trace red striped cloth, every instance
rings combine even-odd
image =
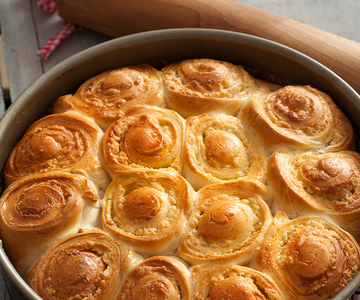
[[[37,5],[45,11],[43,12],[50,13],[55,12],[57,9],[57,1],[55,0],[37,0]]]
[[[350,300],[360,300],[360,287],[353,295],[353,296],[348,299]]]
[[[56,37],[51,38],[47,41],[45,45],[40,48],[38,52],[40,56],[43,60],[47,61],[49,56],[57,47],[63,40],[73,32],[79,29],[79,26],[71,23],[65,20],[64,19],[62,28]],[[52,13],[56,11],[57,11],[57,1],[55,0],[37,0],[37,4],[39,8],[41,8],[47,13]]]

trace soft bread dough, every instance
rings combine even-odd
[[[36,293],[44,299],[79,299],[110,300],[118,290],[121,281],[129,268],[142,258],[130,250],[101,230],[96,228],[88,228],[67,236],[53,245],[42,254],[27,273],[25,277],[26,282],[34,289]]]
[[[282,212],[277,212],[263,244],[254,264],[255,268],[263,271],[272,277],[285,295],[287,299],[299,299],[303,300],[316,299],[331,299],[343,288],[347,285],[358,272],[360,267],[359,255],[360,248],[355,239],[348,233],[333,223],[321,218],[305,216],[291,220]]]
[[[135,265],[129,270],[122,284],[121,290],[115,299],[118,300],[159,299],[179,299],[188,300],[192,299],[192,287],[190,279],[190,272],[187,265],[177,257],[165,256],[154,256]]]
[[[186,122],[184,150],[184,158],[183,175],[193,186],[197,190],[207,185],[241,179],[256,179],[262,182],[266,182],[266,172],[268,155],[258,140],[249,134],[240,120],[235,117],[222,114],[203,114],[201,115],[189,117]]]
[[[236,265],[229,265],[202,264],[193,266],[190,270],[194,285],[194,298],[200,300],[220,300],[224,299],[233,300],[240,299],[249,300],[254,299],[263,300],[267,299],[272,300],[283,300],[285,299],[274,281],[268,276],[263,273],[250,268]]]
[[[156,171],[146,171],[144,172],[135,172],[116,177],[110,185],[106,192],[103,203],[103,224],[104,230],[109,232],[118,239],[132,247],[139,253],[146,256],[155,255],[173,254],[177,247],[195,198],[195,193],[193,189],[183,177],[176,173]]]
[[[109,183],[108,178],[101,164],[99,154],[99,147],[103,132],[90,118],[76,114],[64,113],[62,114],[52,114],[42,118],[31,125],[22,138],[16,145],[12,151],[4,169],[5,184],[7,186],[16,180],[35,173],[44,173],[52,171],[63,171],[85,175],[97,184],[104,191]]]
[[[164,95],[167,106],[176,111],[186,118],[190,116],[197,115],[204,113],[222,113],[230,115],[235,115],[241,106],[257,88],[257,81],[245,71],[242,66],[234,65],[230,63],[222,61],[210,59],[192,59],[168,65],[163,68]]]
[[[103,137],[101,147],[101,153],[104,167],[111,178],[128,171],[132,171],[148,169],[171,169],[181,173],[182,165],[182,151],[184,136],[184,121],[182,117],[172,110],[161,108],[146,106],[134,106],[128,110],[122,118],[115,122],[108,128]]]
[[[244,120],[254,132],[266,149],[271,152],[283,148],[294,150],[305,150],[320,149],[326,151],[354,150],[355,146],[355,135],[351,124],[344,114],[336,105],[328,95],[310,86],[285,86],[271,93],[268,87],[262,86],[251,97],[251,99],[240,109],[238,117]]]
[[[354,151],[355,141],[354,131],[349,121],[328,95],[310,86],[278,86],[254,78],[241,66],[209,58],[195,58],[169,64],[159,71],[148,65],[126,66],[106,71],[84,82],[74,94],[63,96],[56,100],[51,114],[33,123],[13,150],[4,169],[6,188],[0,200],[0,237],[13,264],[30,285],[44,300],[61,298],[94,299],[208,299],[251,299],[322,300],[336,295],[360,270],[359,246],[350,232],[359,239],[358,174],[359,154]]]
[[[30,175],[15,182],[4,192],[0,200],[0,234],[5,250],[19,273],[23,276],[34,260],[48,247],[63,236],[76,230],[80,227],[98,227],[101,223],[101,210],[99,201],[100,195],[94,184],[85,177],[63,172],[51,172],[49,173]]]
[[[78,89],[74,95],[65,95],[57,99],[53,106],[53,113],[56,113],[76,111],[90,117],[104,130],[121,116],[130,106],[143,104],[150,105],[163,106],[164,103],[160,71],[148,65],[138,65],[118,68],[104,72],[84,82]]]
[[[243,180],[220,184],[216,184],[205,187],[198,191],[197,196],[197,200],[187,223],[187,227],[179,246],[179,256],[192,264],[209,263],[229,263],[245,265],[251,262],[256,253],[257,248],[261,245],[265,234],[272,218],[271,213],[266,201],[269,201],[270,195],[266,186],[257,181]]]
[[[316,215],[328,218],[353,235],[359,242],[360,238],[360,190],[359,186],[360,170],[360,153],[353,151],[342,151],[322,153],[308,152],[296,152],[281,150],[274,152],[269,161],[268,182],[274,196],[272,211],[274,212],[278,210],[284,211],[291,218],[304,215]]]

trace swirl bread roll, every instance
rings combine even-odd
[[[313,300],[331,299],[353,279],[360,269],[360,247],[352,236],[333,223],[320,218],[308,216],[301,217],[291,220],[282,212],[277,212],[260,251],[255,259],[254,267],[265,272],[272,277],[284,294],[287,299]]]
[[[241,109],[238,116],[242,119],[252,128],[267,150],[271,152],[281,148],[287,148],[293,150],[302,150],[321,149],[325,148],[327,151],[354,150],[355,144],[355,135],[351,124],[344,114],[336,105],[328,95],[316,89],[309,86],[286,86],[271,93],[267,87],[261,87]]]
[[[143,261],[133,266],[127,274],[122,283],[120,291],[115,300],[152,300],[154,299],[159,300],[191,300],[192,291],[190,281],[190,273],[186,265],[176,257],[164,256],[154,256]]]
[[[53,113],[59,113],[69,111],[77,111],[93,118],[104,131],[105,129],[119,118],[126,109],[133,105],[144,104],[148,105],[163,106],[164,102],[162,88],[161,72],[148,65],[138,65],[134,66],[121,67],[104,72],[88,80],[81,85],[74,95],[66,95],[59,98],[53,105]]]
[[[31,174],[38,173],[44,173],[52,171],[63,171],[81,174],[90,178],[103,190],[108,186],[109,180],[101,164],[99,156],[99,147],[103,133],[99,127],[92,121],[88,118],[75,114],[67,114],[55,114],[49,115],[37,121],[31,125],[22,138],[13,149],[9,157],[4,170],[5,184],[7,186],[14,181]]]
[[[67,236],[50,247],[41,255],[26,274],[25,279],[31,288],[41,297],[45,300],[70,299],[84,299],[105,300],[112,299],[118,289],[120,282],[124,276],[127,269],[133,264],[140,260],[140,257],[102,231],[96,228],[88,228]]]
[[[235,117],[221,114],[203,114],[198,116],[189,117],[186,122],[186,127],[184,153],[184,162],[183,173],[195,189],[197,190],[206,185],[244,178],[253,178],[265,182],[268,155],[260,143],[248,133],[239,119]]]
[[[16,269],[23,276],[31,264],[45,248],[70,231],[76,230],[80,226],[95,226],[101,224],[101,210],[98,202],[99,196],[95,186],[83,176],[60,172],[53,172],[28,176],[15,182],[7,188],[0,199],[0,236],[4,243],[4,248]]]
[[[172,110],[147,106],[134,106],[128,110],[122,118],[112,124],[105,133],[102,142],[102,153],[103,163],[111,179],[124,172],[142,169],[172,169],[180,173],[182,166],[182,148],[184,132],[184,121],[182,117]]]
[[[178,112],[185,118],[195,115],[212,112],[235,115],[240,107],[257,88],[257,81],[245,71],[242,66],[234,65],[228,62],[203,58],[201,59],[191,59],[168,65],[163,68],[163,74],[164,96],[168,107]]]
[[[250,268],[236,265],[196,265],[190,268],[191,273],[191,277],[194,287],[194,300],[221,300],[225,299],[230,300],[235,300],[239,299],[244,300],[283,300],[285,299],[274,281],[268,276],[260,272]]]
[[[268,182],[274,196],[274,210],[280,210],[285,212],[290,217],[313,214],[327,217],[354,236],[360,242],[360,153],[353,151],[343,151],[318,154],[311,152],[297,153],[281,150],[275,152],[270,158],[269,163]]]
[[[205,187],[198,191],[198,196],[195,204],[187,223],[186,231],[180,242],[178,251],[180,257],[191,264],[212,263],[224,263],[245,265],[251,262],[255,255],[257,249],[262,242],[267,229],[269,226],[272,218],[271,213],[266,201],[270,201],[270,196],[269,191],[265,185],[255,180],[239,180],[220,184],[216,184]]]
[[[109,232],[119,240],[134,248],[137,252],[143,255],[157,255],[170,254],[174,252],[178,244],[179,239],[184,229],[186,218],[190,212],[195,194],[192,188],[183,177],[175,173],[158,171],[138,171],[117,176],[107,190],[104,198],[103,211],[103,222],[104,230]]]

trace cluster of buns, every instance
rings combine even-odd
[[[6,252],[15,267],[34,291],[44,299],[262,299],[330,299],[349,283],[360,270],[360,183],[360,156],[355,150],[355,134],[349,121],[328,95],[310,86],[276,86],[254,78],[240,66],[212,59],[189,59],[157,69],[147,65],[120,67],[103,73],[83,83],[73,95],[65,95],[56,100],[51,114],[35,122],[25,133],[13,150],[4,170],[6,188],[0,200],[0,237]]]

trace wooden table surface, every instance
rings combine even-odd
[[[33,82],[44,73],[63,60],[80,51],[112,38],[83,28],[67,37],[51,55],[46,62],[41,60],[37,52],[40,46],[44,45],[48,39],[54,37],[60,30],[62,26],[62,21],[56,13],[47,14],[37,6],[37,0],[0,0],[0,14],[1,34],[3,38],[6,63],[8,74],[10,96],[12,102]],[[358,42],[360,42],[360,0],[237,0],[262,9],[312,26]],[[19,299],[24,299],[0,265],[0,300]],[[6,110],[6,104],[0,89],[0,118]]]

